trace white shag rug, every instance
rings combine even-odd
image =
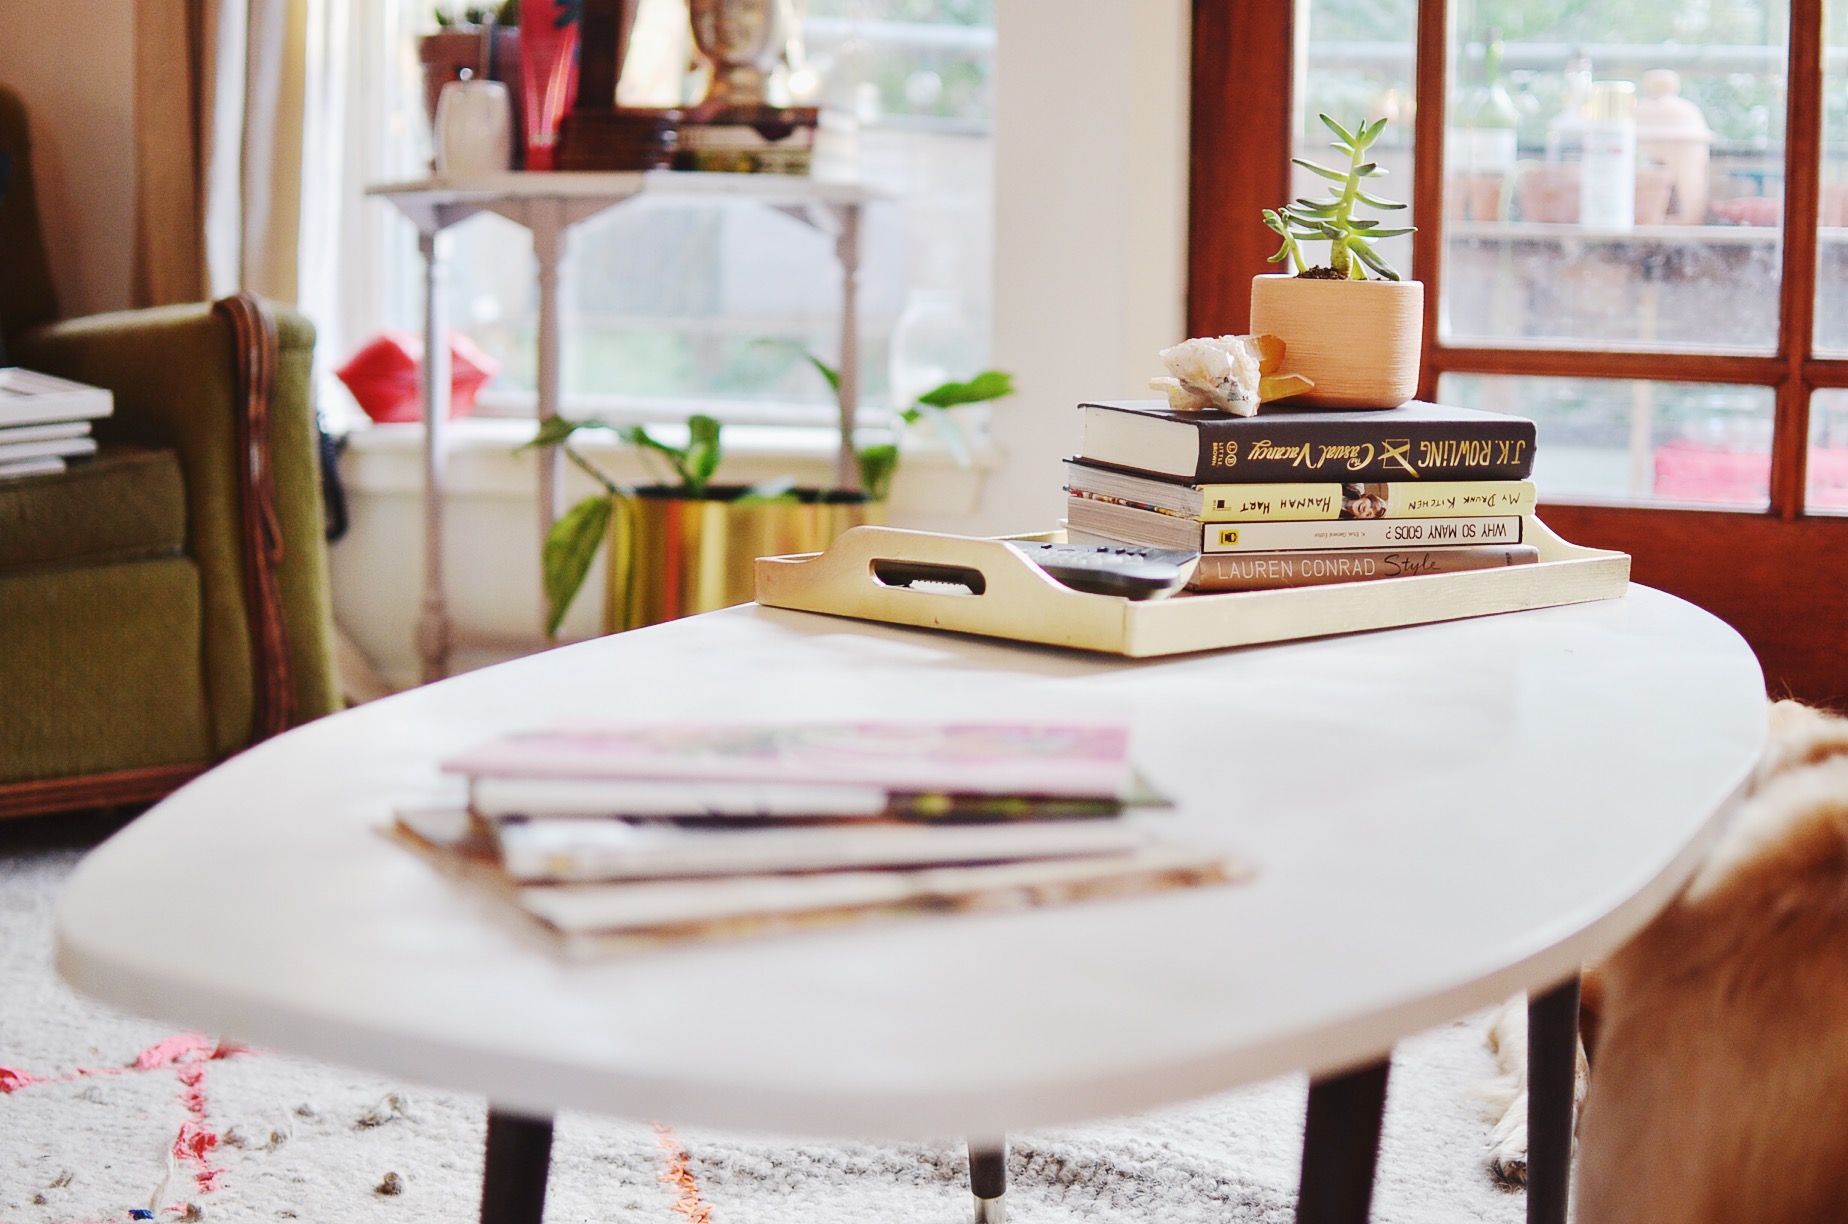
[[[108,1010],[70,992],[50,969],[51,914],[58,890],[81,854],[76,849],[0,847],[0,1224],[108,1224],[139,1218],[241,1222],[296,1220],[344,1224],[460,1224],[477,1218],[485,1110],[482,1099],[264,1051],[241,1051]],[[963,1144],[893,1144],[747,1136],[565,1114],[558,1120],[546,1220],[591,1224],[957,1224],[971,1219]],[[1306,1084],[1295,1077],[1145,1115],[1011,1137],[1009,1217],[1020,1224],[1289,1222],[1293,1212]],[[1484,1017],[1473,1017],[1403,1042],[1393,1067],[1373,1219],[1424,1224],[1522,1220],[1525,1196],[1493,1185],[1483,1162],[1491,1123],[1482,1090],[1497,1070],[1483,1040]]]

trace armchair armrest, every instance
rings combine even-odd
[[[46,325],[15,338],[14,359],[21,365],[108,388],[115,397],[115,414],[94,429],[100,441],[169,448],[178,452],[187,488],[188,550],[201,570],[204,601],[204,667],[215,749],[224,755],[268,734],[338,708],[338,688],[332,668],[331,617],[311,376],[314,327],[293,310],[269,310],[242,296],[224,301],[111,313]]]

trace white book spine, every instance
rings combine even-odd
[[[111,391],[16,367],[0,367],[0,425],[13,426],[104,417],[113,412],[113,399]]]
[[[0,445],[84,437],[90,433],[91,423],[87,420],[55,422],[35,425],[23,425],[0,427]]]
[[[506,823],[497,830],[503,870],[513,879],[532,882],[644,879],[925,866],[943,864],[1074,857],[1127,852],[1147,844],[1151,836],[1143,826],[1119,821],[1082,821],[948,827],[860,825],[754,830],[692,830],[634,825],[619,821]]]
[[[488,818],[515,815],[539,817],[678,817],[702,815],[749,817],[783,815],[821,817],[881,816],[887,805],[887,791],[877,786],[687,780],[543,778],[479,776],[470,781],[470,803],[476,814]]]
[[[1229,552],[1414,547],[1470,546],[1488,544],[1513,544],[1521,542],[1522,520],[1518,515],[1447,518],[1350,520],[1303,522],[1278,522],[1204,525],[1202,552]]]
[[[63,458],[57,457],[40,458],[0,462],[0,478],[9,478],[58,473],[67,470],[67,463]]]
[[[94,454],[97,448],[95,439],[87,437],[68,438],[0,444],[0,463],[48,457],[73,457]]]

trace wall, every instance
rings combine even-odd
[[[1147,379],[1162,372],[1156,352],[1184,338],[1190,6],[1180,0],[1064,0],[1060,5],[1002,3],[997,6],[998,48],[995,363],[1015,373],[1024,393],[995,414],[995,435],[1007,462],[988,483],[976,529],[996,533],[1048,529],[1059,515],[1063,459],[1076,449],[1074,404],[1083,399],[1150,396]]]
[[[133,115],[133,0],[86,0],[78,4],[9,0],[0,4],[0,79],[25,99],[33,129],[35,183],[62,312],[72,316],[124,308],[129,304],[135,190]]]

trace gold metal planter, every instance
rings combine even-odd
[[[714,487],[705,499],[690,499],[667,490],[648,488],[613,498],[604,620],[605,633],[635,628],[752,601],[754,594],[754,561],[759,557],[821,551],[852,526],[884,523],[884,504],[867,502],[862,495],[800,489],[783,499],[746,498],[741,487]]]

